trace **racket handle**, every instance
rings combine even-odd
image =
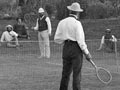
[[[97,68],[96,64],[94,63],[92,59],[90,59],[90,62],[95,69]]]

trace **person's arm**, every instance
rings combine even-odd
[[[18,38],[18,34],[16,32],[12,31],[10,32],[11,36],[13,36],[15,38],[15,42],[18,47],[19,45]]]
[[[0,44],[1,47],[2,43],[3,41],[4,43],[5,36],[4,35],[4,31],[3,34],[1,35]]]
[[[112,37],[111,41],[113,42],[117,42],[117,39],[113,34]]]
[[[77,23],[76,30],[76,39],[78,43],[79,46],[83,52],[87,60],[90,61],[92,57],[90,53],[87,48],[86,42],[85,41],[85,37],[82,25],[79,21],[79,23]]]
[[[24,23],[23,24],[26,30],[28,30],[29,29],[27,25]]]
[[[104,42],[104,37],[103,35],[101,40],[100,47],[96,50],[101,50],[103,46]]]
[[[36,26],[35,27],[31,27],[33,28],[31,29],[38,30],[38,25],[39,27],[38,23],[38,19],[37,18]]]
[[[4,42],[5,36],[3,31],[3,33],[1,37],[0,42]]]
[[[30,39],[30,35],[28,26],[24,23],[24,27],[26,35],[25,36],[27,35],[27,38]]]
[[[15,42],[18,47],[19,45],[18,38],[15,36]]]
[[[51,25],[51,22],[49,17],[46,17],[47,27],[48,25],[48,32],[50,36],[52,31]]]
[[[59,22],[59,23],[56,30],[54,38],[55,43],[60,44],[61,44],[65,41],[60,38],[62,37],[63,38],[61,26],[61,22]]]

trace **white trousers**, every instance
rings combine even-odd
[[[48,30],[44,30],[46,31],[38,32],[38,37],[39,45],[41,56],[42,57],[50,58],[50,48],[49,37]]]

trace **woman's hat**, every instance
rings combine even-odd
[[[43,8],[39,8],[38,13],[42,13],[45,12]]]
[[[76,3],[72,3],[72,5],[66,7],[69,9],[69,10],[79,12],[83,12],[83,8],[82,10],[81,7],[79,3],[75,2]]]

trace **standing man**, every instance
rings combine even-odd
[[[46,17],[45,10],[43,8],[39,8],[38,12],[39,14],[39,16],[37,20],[36,27],[33,27],[34,30],[38,30],[38,36],[39,46],[41,54],[39,58],[44,58],[42,57],[50,58],[50,48],[49,37],[51,34],[51,24],[50,19],[47,15]]]
[[[85,42],[85,38],[83,28],[80,21],[77,20],[79,16],[79,13],[84,11],[83,10],[82,8],[81,10],[80,4],[76,2],[74,4],[73,2],[71,6],[67,6],[67,7],[70,11],[70,13],[69,17],[66,18],[60,21],[57,27],[57,28],[54,39],[56,43],[60,44],[64,43],[63,50],[63,56],[62,54],[63,62],[63,66],[62,77],[60,85],[60,89],[58,90],[68,90],[68,85],[71,72],[73,71],[73,90],[81,90],[80,84],[81,80],[81,71],[83,59],[83,54],[84,54],[86,58],[90,63],[91,61],[91,56],[87,48],[87,46]]]

